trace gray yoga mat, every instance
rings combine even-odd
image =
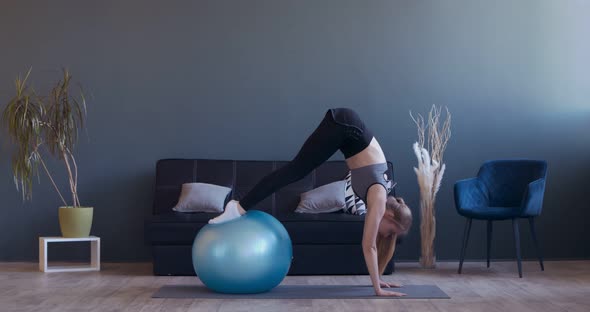
[[[162,287],[152,295],[152,298],[197,298],[220,299],[451,299],[446,293],[436,286],[432,285],[406,285],[400,288],[388,288],[391,290],[401,292],[407,294],[407,296],[401,297],[383,297],[375,296],[374,291],[372,286],[347,285],[280,285],[268,292],[256,294],[228,294],[216,293],[201,285],[167,285]]]

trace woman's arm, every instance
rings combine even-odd
[[[385,210],[385,205],[371,205],[371,207],[367,207],[367,212],[365,216],[364,228],[363,232],[362,245],[364,257],[374,290],[377,294],[381,289],[378,268],[378,264],[376,242],[377,234],[380,221],[384,214]]]
[[[377,253],[376,241],[379,225],[385,212],[385,208],[386,194],[384,189],[380,186],[375,186],[379,188],[370,187],[369,194],[369,199],[367,203],[367,213],[365,216],[362,244],[363,252],[365,260],[376,295],[381,296],[401,296],[402,294],[390,291],[385,291],[381,289],[381,284]]]

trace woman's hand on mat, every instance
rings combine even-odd
[[[380,280],[380,286],[383,287],[389,288],[391,287],[395,288],[399,288],[403,286],[403,285],[396,283],[391,283],[393,282],[388,283],[384,281]]]
[[[406,294],[397,292],[384,290],[383,289],[379,289],[376,291],[376,295],[379,296],[388,296],[399,297],[406,296]]]

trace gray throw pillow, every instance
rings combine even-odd
[[[295,211],[299,213],[329,213],[345,209],[345,198],[344,193],[345,185],[345,181],[341,180],[327,184],[301,194],[300,201]]]
[[[223,212],[225,199],[231,190],[231,188],[207,183],[183,183],[181,193],[177,205],[171,209],[178,212],[206,212],[219,213]]]

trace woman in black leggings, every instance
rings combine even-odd
[[[364,226],[362,245],[366,262],[376,294],[380,296],[400,296],[405,294],[382,290],[380,286],[401,286],[394,283],[384,283],[379,277],[392,257],[395,249],[397,235],[405,235],[408,231],[412,221],[411,211],[402,199],[388,195],[394,185],[387,175],[387,163],[381,147],[371,132],[353,110],[344,108],[328,109],[320,124],[308,138],[292,161],[266,176],[239,201],[232,200],[226,206],[224,213],[208,222],[211,223],[221,223],[241,216],[250,208],[281,188],[303,178],[313,170],[326,161],[339,150],[343,153],[348,167],[351,171],[352,190],[365,202],[367,209]]]

